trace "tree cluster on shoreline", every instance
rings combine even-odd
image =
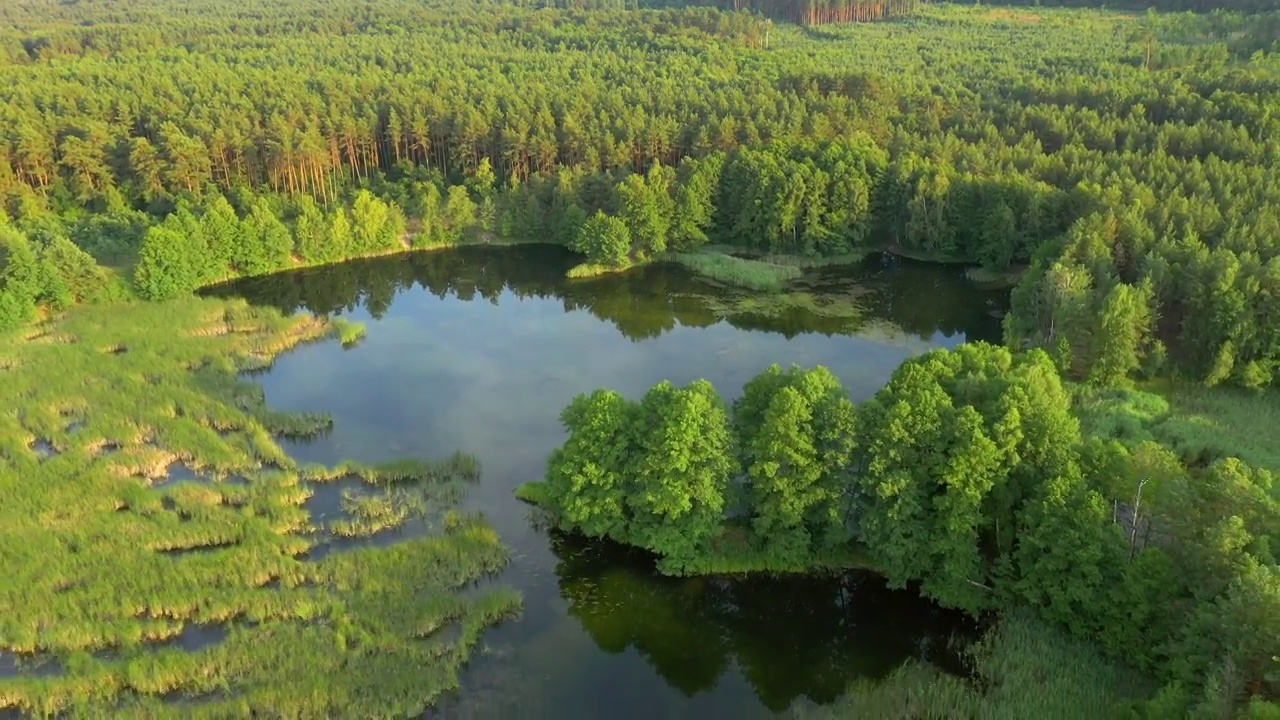
[[[980,343],[908,359],[876,396],[855,408],[829,371],[772,368],[750,381],[730,408],[706,380],[679,389],[663,382],[636,402],[604,389],[576,398],[561,416],[569,437],[549,458],[545,480],[523,490],[566,529],[645,548],[660,557],[659,568],[675,574],[754,570],[804,570],[839,564],[841,547],[853,542],[895,587],[913,583],[939,604],[977,615],[1029,606],[1046,622],[1088,641],[1121,662],[1153,674],[1166,684],[1142,711],[1153,717],[1176,717],[1255,701],[1257,708],[1280,695],[1274,651],[1280,644],[1280,568],[1273,550],[1280,541],[1280,505],[1275,474],[1228,457],[1203,467],[1188,466],[1167,447],[1150,441],[1127,443],[1082,432],[1072,400],[1047,353],[1019,353]]]

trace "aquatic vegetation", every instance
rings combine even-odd
[[[983,267],[970,267],[965,270],[965,276],[972,281],[990,287],[1011,288],[1017,285],[1018,281],[1027,268],[1015,266],[1005,270],[995,270]]]
[[[624,272],[643,265],[645,263],[634,263],[630,262],[619,264],[597,263],[587,262],[576,265],[567,271],[566,277],[570,279],[581,279],[597,277],[610,274]]]
[[[862,331],[867,324],[867,311],[860,299],[862,295],[855,288],[842,293],[815,292],[798,285],[793,289],[769,295],[730,290],[714,293],[690,293],[681,297],[696,298],[707,312],[741,327],[767,329],[804,327],[827,334],[842,334]]]
[[[699,248],[698,252],[726,254],[741,259],[754,260],[774,265],[788,266],[804,270],[853,265],[859,264],[876,251],[866,248],[855,249],[845,253],[818,255],[803,255],[764,251],[752,248],[721,244],[709,244]]]
[[[372,485],[384,485],[425,482],[441,483],[455,479],[475,482],[479,478],[481,470],[479,460],[474,456],[458,451],[447,457],[439,460],[430,460],[407,458],[371,465],[347,460],[330,468],[310,466],[301,469],[304,479],[322,481],[349,475],[359,477]]]
[[[339,340],[344,347],[353,347],[366,335],[366,326],[362,323],[348,320],[344,318],[338,318],[333,321],[338,334]]]
[[[371,536],[384,530],[401,526],[410,516],[426,514],[427,506],[420,496],[393,491],[386,491],[377,495],[360,495],[347,490],[342,499],[342,506],[349,519],[340,520],[330,525],[330,530],[335,536],[347,538]]]
[[[732,286],[760,292],[778,293],[791,281],[803,274],[799,267],[772,263],[768,261],[742,258],[719,252],[702,251],[698,252],[672,254],[671,259],[703,277]]]
[[[342,336],[334,325],[307,315],[291,318],[238,301],[185,298],[169,302],[81,308],[44,326],[39,338],[20,333],[0,338],[10,362],[0,389],[0,538],[0,657],[34,659],[0,673],[0,707],[32,713],[240,715],[263,711],[303,716],[418,713],[457,684],[457,674],[485,628],[520,610],[520,596],[509,589],[468,586],[505,566],[508,553],[484,519],[449,511],[463,483],[479,476],[476,459],[459,455],[435,462],[408,460],[384,465],[300,468],[277,444],[276,437],[315,434],[331,424],[324,415],[292,415],[267,409],[261,389],[240,376],[298,344]],[[306,558],[326,532],[354,540],[429,512],[442,518],[435,531],[381,547],[352,545],[316,560]],[[372,492],[349,498],[345,517],[317,526],[306,507],[311,483],[353,477]],[[75,343],[47,342],[47,338],[77,338]]]

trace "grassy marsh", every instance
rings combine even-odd
[[[494,530],[480,518],[451,510],[461,484],[480,473],[474,459],[461,455],[438,462],[411,460],[379,466],[300,467],[276,444],[277,437],[312,435],[332,424],[324,414],[286,414],[267,409],[261,388],[242,379],[241,372],[269,366],[275,356],[298,344],[348,335],[332,324],[309,316],[290,318],[237,301],[187,298],[165,303],[89,307],[0,339],[5,371],[0,396],[0,546],[0,654],[14,659],[12,671],[0,672],[0,707],[33,714],[125,714],[218,717],[265,712],[299,716],[416,714],[457,685],[457,675],[483,629],[519,611],[521,598],[512,590],[469,585],[504,566],[509,556]],[[428,512],[440,517],[433,532],[382,547],[353,545],[308,562],[307,553],[330,536],[364,537]],[[316,520],[304,505],[320,486],[344,478],[357,478],[369,491],[351,499],[342,518]]]

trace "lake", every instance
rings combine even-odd
[[[872,395],[905,357],[974,339],[998,342],[1008,293],[979,289],[958,269],[876,255],[857,265],[811,271],[780,297],[764,297],[717,286],[671,264],[655,264],[617,276],[569,281],[563,275],[579,258],[556,246],[474,247],[372,260],[247,280],[210,291],[261,303],[366,322],[368,337],[351,349],[332,342],[299,347],[256,378],[273,408],[328,412],[335,418],[333,432],[305,443],[284,443],[300,461],[331,463],[347,458],[373,462],[407,456],[438,457],[460,450],[479,456],[484,471],[465,503],[483,512],[513,551],[513,563],[494,581],[515,586],[525,595],[524,615],[485,634],[484,647],[462,677],[462,692],[432,712],[441,717],[552,716],[559,718],[768,717],[802,703],[831,702],[856,676],[881,677],[911,656],[954,667],[947,640],[968,628],[962,619],[919,598],[912,589],[890,590],[874,573],[850,572],[837,577],[671,579],[657,575],[643,553],[547,531],[511,491],[525,481],[540,479],[547,454],[565,438],[557,416],[574,395],[607,386],[636,399],[661,379],[680,384],[706,377],[731,401],[746,381],[773,363],[828,366],[858,402]]]

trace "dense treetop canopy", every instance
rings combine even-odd
[[[1007,326],[1010,343],[1047,348],[1061,370],[1102,383],[1177,368],[1212,384],[1271,385],[1280,374],[1280,244],[1280,68],[1274,52],[1280,12],[1236,5],[1201,15],[925,6],[894,22],[801,29],[750,13],[698,8],[639,9],[399,2],[246,4],[206,0],[181,6],[144,0],[45,7],[10,6],[0,11],[0,185],[11,220],[38,248],[53,234],[69,238],[109,266],[136,265],[147,229],[185,203],[198,219],[225,194],[239,219],[256,227],[213,242],[256,246],[215,252],[205,271],[155,278],[169,234],[154,235],[137,286],[154,297],[231,275],[457,240],[471,228],[574,245],[606,267],[715,242],[799,255],[835,255],[872,248],[1025,273]],[[395,207],[357,216],[353,203],[362,185]],[[293,232],[291,253],[279,231],[262,226],[269,209]],[[583,224],[600,212],[621,218],[627,228],[600,218],[583,234]],[[14,290],[2,306],[26,307],[31,298]],[[409,240],[393,238],[405,215]]]

